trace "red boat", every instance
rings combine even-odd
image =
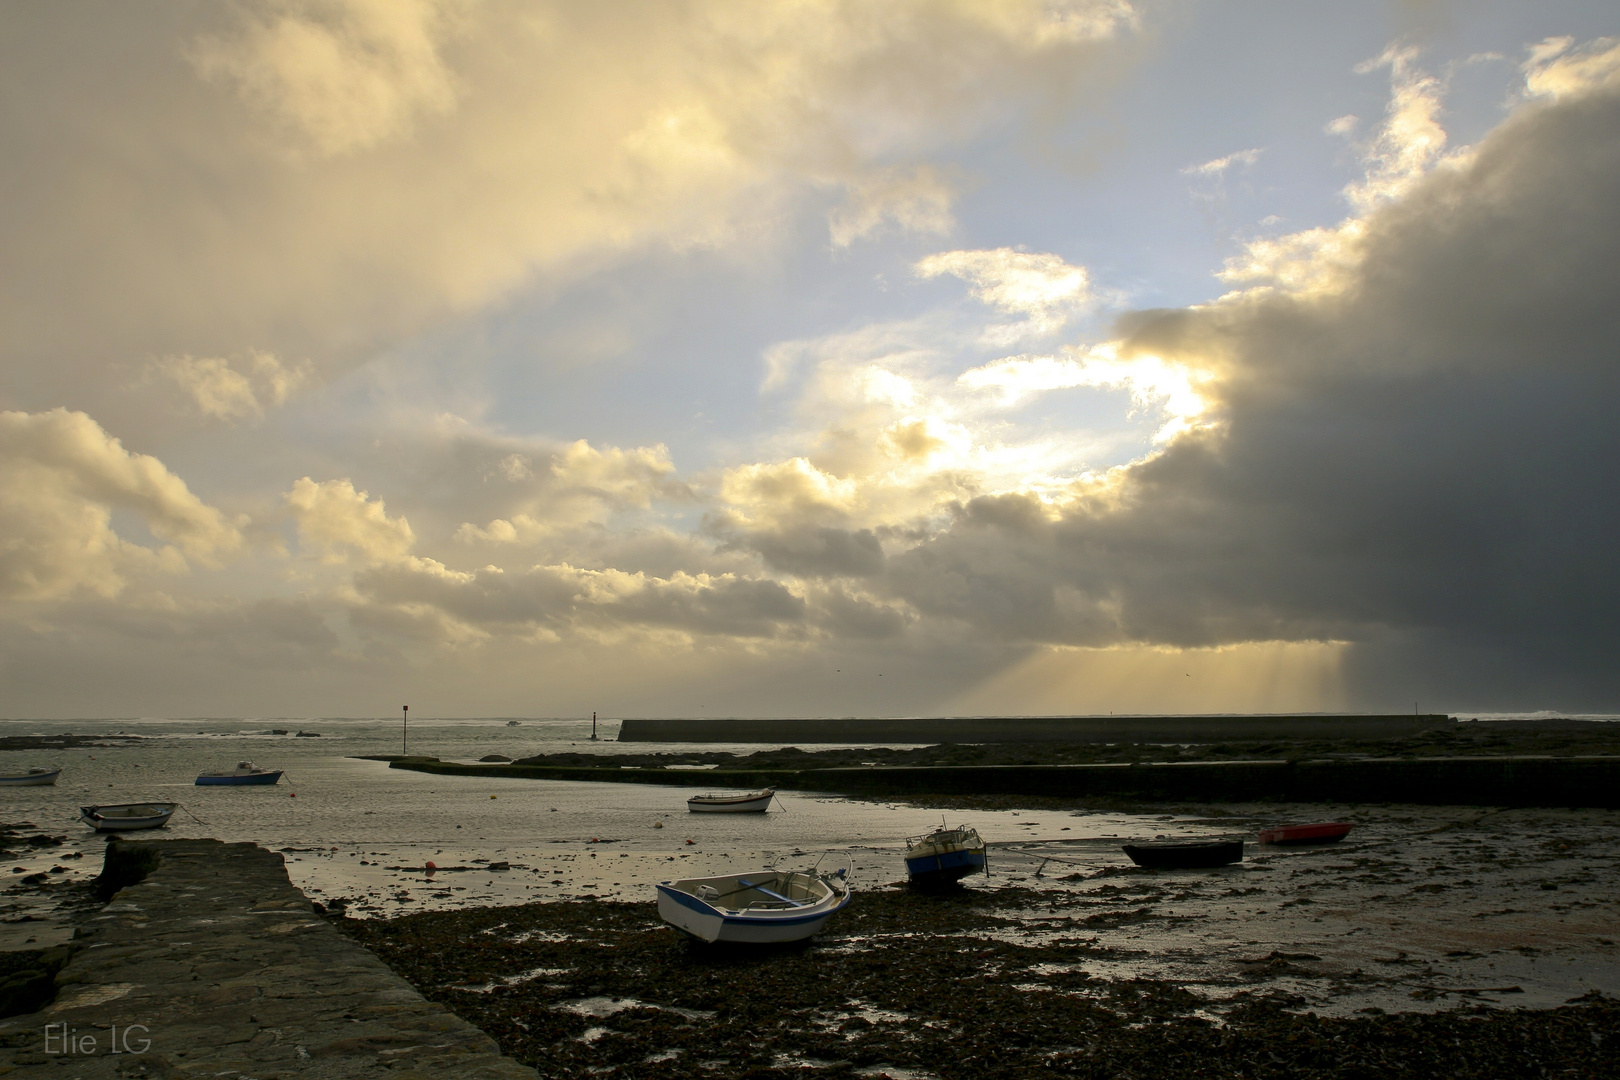
[[[1350,823],[1338,822],[1285,826],[1262,830],[1257,834],[1261,843],[1279,845],[1296,845],[1333,843],[1342,839],[1353,827]]]

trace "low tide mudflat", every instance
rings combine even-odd
[[[918,895],[900,885],[898,870],[871,883],[816,941],[802,947],[765,950],[694,946],[658,921],[651,902],[571,901],[431,912],[342,923],[422,991],[496,1036],[507,1053],[558,1076],[780,1076],[814,1074],[908,1077],[1139,1076],[1602,1076],[1620,1029],[1620,950],[1615,943],[1620,851],[1616,812],[1379,808],[1342,815],[1359,825],[1346,843],[1319,849],[1250,848],[1245,863],[1213,871],[1148,871],[1129,866],[1112,840],[1052,840],[1052,833],[1086,822],[1087,809],[1052,806],[1018,811],[1032,839],[1006,839],[992,851],[993,876],[947,895]],[[1163,815],[1170,834],[1195,821],[1241,834],[1262,820],[1328,814],[1326,807],[1223,807]]]

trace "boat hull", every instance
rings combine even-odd
[[[238,775],[229,774],[213,775],[206,774],[200,775],[195,780],[195,786],[244,786],[277,784],[284,772],[279,771]]]
[[[944,884],[958,881],[973,874],[985,871],[987,860],[983,849],[976,850],[964,850],[907,858],[906,865],[909,878],[915,884]]]
[[[1221,840],[1217,841],[1155,842],[1124,845],[1122,850],[1139,866],[1156,869],[1198,869],[1219,867],[1242,861],[1243,855],[1243,840]]]
[[[905,859],[908,875],[912,884],[925,886],[952,883],[972,874],[987,871],[986,847],[976,831],[966,825],[951,829],[942,829],[908,842]]]
[[[179,804],[155,803],[150,804],[126,804],[81,807],[80,820],[98,832],[122,832],[164,827]]]
[[[1286,826],[1260,831],[1258,835],[1261,843],[1283,846],[1297,846],[1335,843],[1343,839],[1353,826],[1349,823],[1339,822],[1327,822],[1306,825]]]
[[[0,787],[45,786],[55,785],[62,770],[57,770],[40,773],[29,773],[0,776]]]
[[[723,898],[728,887],[739,879],[733,877],[657,883],[658,911],[661,919],[693,937],[709,943],[770,944],[804,940],[819,932],[830,917],[849,903],[851,898],[848,886],[834,887],[822,878],[801,874],[788,876],[815,883],[816,899],[795,906],[781,905],[768,910],[725,907],[723,903],[701,898],[689,890],[700,884],[713,882]],[[768,872],[760,872],[761,879],[780,878]]]
[[[740,796],[722,796],[704,795],[691,797],[687,802],[689,811],[704,813],[764,813],[775,796],[774,789]]]

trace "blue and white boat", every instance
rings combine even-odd
[[[905,860],[910,881],[918,885],[937,885],[955,882],[973,873],[987,872],[986,846],[978,833],[971,827],[959,826],[955,828],[941,828],[925,835],[907,840]]]
[[[272,785],[277,783],[283,774],[283,770],[266,770],[258,767],[249,761],[240,761],[234,770],[226,772],[203,773],[196,778],[195,785]]]
[[[708,942],[773,943],[803,940],[818,932],[829,917],[850,903],[851,891],[845,869],[831,874],[763,870],[738,874],[660,882],[656,885],[660,918],[696,939]]]

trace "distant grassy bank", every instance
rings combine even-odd
[[[1391,739],[1333,740],[1243,740],[1193,745],[1001,743],[897,749],[866,747],[813,751],[790,747],[742,755],[721,751],[545,754],[510,762],[460,763],[424,758],[389,758],[393,767],[440,774],[524,777],[529,779],[637,783],[714,788],[773,788],[867,795],[1014,795],[1200,801],[1396,802],[1461,805],[1620,807],[1620,732],[1616,725],[1554,721],[1535,725],[1462,724]]]

